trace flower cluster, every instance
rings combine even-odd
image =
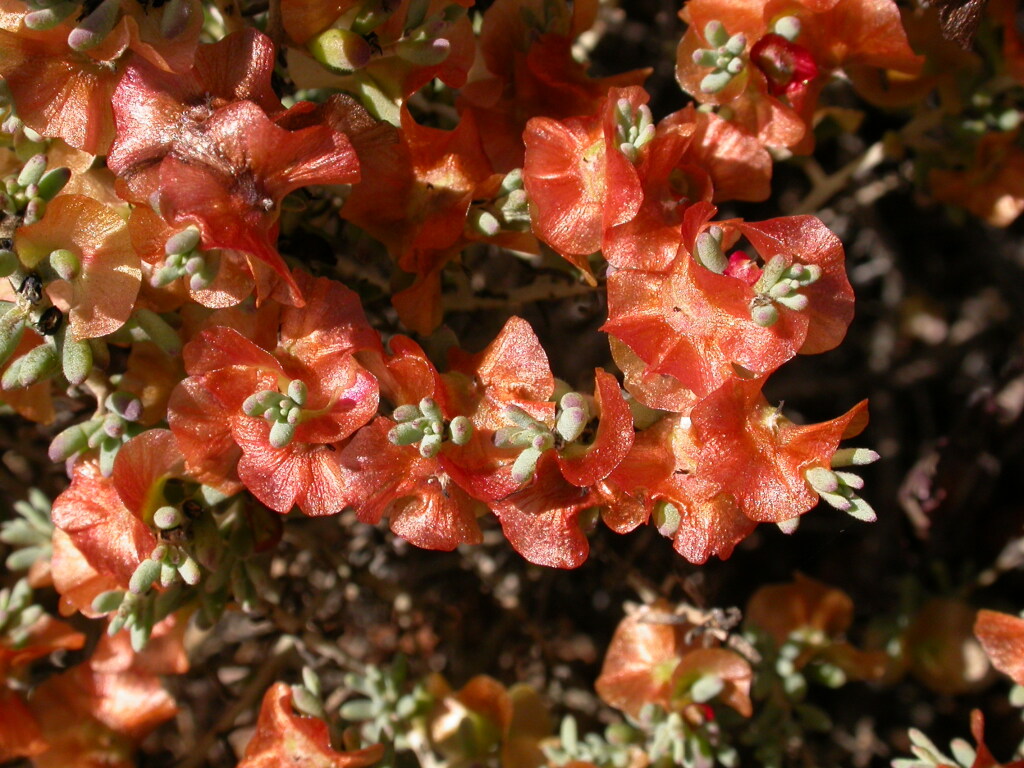
[[[875,102],[879,82],[925,78],[894,0],[687,1],[676,80],[696,101],[671,114],[655,116],[642,69],[599,79],[588,74],[579,43],[598,17],[596,1],[499,0],[476,12],[468,0],[348,1],[271,0],[267,9],[196,0],[0,0],[0,401],[26,420],[57,427],[47,453],[69,480],[52,504],[52,528],[41,512],[6,530],[34,587],[53,584],[62,614],[104,619],[108,634],[90,658],[23,697],[20,669],[39,656],[84,645],[82,634],[29,608],[27,580],[0,595],[0,703],[18,719],[0,719],[0,759],[16,755],[55,765],[72,745],[56,725],[67,708],[91,719],[112,763],[174,709],[154,686],[155,674],[182,670],[181,658],[144,656],[189,622],[211,627],[230,606],[252,611],[273,588],[260,556],[277,544],[290,512],[380,524],[418,548],[451,551],[498,530],[529,563],[569,569],[584,563],[598,522],[621,535],[650,524],[691,564],[726,557],[763,522],[791,533],[820,500],[862,521],[875,520],[854,468],[879,458],[872,450],[839,446],[867,426],[866,401],[821,424],[797,424],[763,394],[768,379],[795,356],[827,352],[842,342],[855,312],[842,241],[815,215],[752,220],[734,215],[738,204],[766,201],[776,159],[812,150],[815,118],[826,85],[845,78]],[[616,634],[598,693],[631,717],[660,706],[663,742],[681,729],[713,741],[705,702],[716,697],[744,717],[751,713],[749,663],[729,649],[695,644],[692,625],[645,623],[636,615]],[[596,298],[602,310],[598,358],[580,371],[562,364],[575,338],[541,339],[526,310],[505,312],[483,349],[463,349],[446,321],[452,291],[488,300],[496,267],[470,274],[466,264],[479,255],[512,258],[523,271]],[[270,766],[312,752],[321,764],[364,765],[379,759],[380,749],[334,753],[325,729],[294,714],[310,696],[273,687],[243,765]],[[515,694],[478,679],[457,693],[435,679],[430,729],[439,747],[458,741],[462,711],[490,707],[491,742],[512,753],[524,747]],[[868,678],[871,659],[811,632],[798,642],[774,626],[796,672],[812,663]],[[935,196],[952,200],[975,173],[1013,173],[1005,135],[979,140],[980,171],[934,171]],[[129,718],[121,701],[127,675],[148,701]],[[92,697],[61,699],[66,679]]]
[[[795,426],[760,396],[763,380],[796,353],[818,353],[838,345],[851,319],[853,300],[838,239],[813,217],[714,221],[715,202],[766,197],[772,161],[759,140],[740,125],[691,108],[654,122],[642,87],[591,83],[576,116],[540,114],[526,120],[519,169],[502,160],[503,131],[481,132],[486,113],[475,101],[452,132],[419,125],[403,105],[397,127],[379,120],[348,95],[284,107],[271,86],[274,43],[252,28],[192,47],[187,66],[128,50],[115,60],[122,71],[107,105],[77,105],[82,121],[115,125],[109,143],[77,145],[106,155],[108,174],[86,181],[92,170],[63,172],[65,187],[14,235],[6,313],[4,386],[14,405],[36,387],[42,400],[53,383],[102,387],[97,416],[60,434],[50,453],[68,461],[76,483],[107,484],[121,446],[161,445],[168,473],[188,488],[207,487],[229,496],[244,490],[272,510],[322,516],[353,508],[366,523],[388,516],[392,531],[421,547],[445,549],[481,540],[479,517],[490,509],[514,547],[534,563],[573,568],[587,557],[586,528],[598,515],[622,533],[655,518],[691,562],[727,555],[761,521],[792,527],[821,497],[862,518],[871,518],[855,476],[836,472],[838,442],[863,427],[864,404],[825,425]],[[607,334],[626,385],[598,367],[590,393],[554,378],[547,355],[527,322],[513,316],[489,347],[475,355],[452,349],[444,374],[410,337],[383,338],[367,319],[358,294],[338,281],[291,268],[277,248],[282,199],[299,188],[351,184],[339,215],[379,239],[415,282],[392,297],[399,315],[414,330],[426,335],[441,321],[440,274],[468,243],[483,242],[534,252],[550,247],[608,295]],[[45,149],[74,137],[37,119],[9,76],[14,111]],[[174,503],[156,479],[152,498],[127,512],[139,522],[134,539],[154,535],[153,509]],[[18,181],[46,187],[48,153],[27,162]],[[480,42],[486,63],[499,43],[485,31]],[[132,350],[123,373],[111,367],[124,344]],[[319,62],[329,47],[321,31],[311,48]],[[155,438],[162,421],[174,438]],[[422,33],[407,29],[400,47]],[[500,3],[484,16],[510,12]]]

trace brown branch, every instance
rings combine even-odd
[[[600,289],[600,285],[592,285],[581,283],[562,284],[543,280],[510,291],[506,296],[496,297],[478,296],[466,290],[451,294],[447,294],[442,297],[444,311],[471,311],[485,309],[499,309],[522,306],[542,301],[551,301],[591,294]]]
[[[294,648],[294,638],[286,635],[280,638],[272,650],[269,658],[259,666],[255,674],[251,677],[241,694],[194,746],[186,759],[178,764],[178,768],[197,768],[208,763],[208,754],[219,737],[233,728],[236,720],[241,714],[255,708],[257,703],[274,680],[286,657]]]
[[[285,34],[283,23],[280,0],[269,0],[268,15],[266,29],[266,33],[274,43],[277,50],[280,52],[285,40]]]
[[[809,193],[787,215],[795,215],[815,213],[830,200],[845,188],[849,182],[858,176],[862,176],[882,162],[886,157],[883,143],[879,140],[858,157],[832,174],[822,176],[820,167],[816,163],[806,165],[805,169],[813,185]]]

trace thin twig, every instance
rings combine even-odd
[[[274,43],[277,50],[281,52],[285,37],[280,0],[269,0],[268,15],[266,29],[266,34]]]
[[[233,703],[195,745],[186,759],[178,764],[178,768],[196,768],[208,762],[208,754],[220,735],[229,731],[234,727],[235,721],[242,713],[253,708],[273,681],[284,661],[285,656],[294,649],[294,638],[286,635],[279,639],[271,652],[270,658],[261,664],[240,695]]]
[[[407,99],[407,105],[414,107],[420,112],[424,114],[433,114],[437,115],[450,125],[456,125],[459,121],[459,115],[457,110],[452,106],[439,102],[430,100],[421,92],[416,92]]]
[[[843,190],[850,181],[856,177],[864,174],[880,164],[886,157],[883,143],[879,140],[858,157],[834,173],[817,179],[812,166],[807,169],[813,184],[811,191],[790,211],[789,215],[809,214],[817,211],[834,196]]]
[[[591,294],[601,287],[581,283],[559,284],[546,281],[538,281],[511,291],[504,297],[485,297],[466,292],[443,295],[442,300],[445,311],[469,311],[485,309],[499,309],[520,306],[537,302],[557,300]]]
[[[391,285],[388,279],[372,269],[367,265],[348,257],[339,257],[337,261],[337,267],[340,277],[346,280],[358,280],[373,286],[386,294],[391,294]]]
[[[858,190],[854,195],[854,200],[859,207],[864,208],[868,207],[883,196],[899,187],[902,181],[900,174],[896,172],[892,172],[866,185]]]

